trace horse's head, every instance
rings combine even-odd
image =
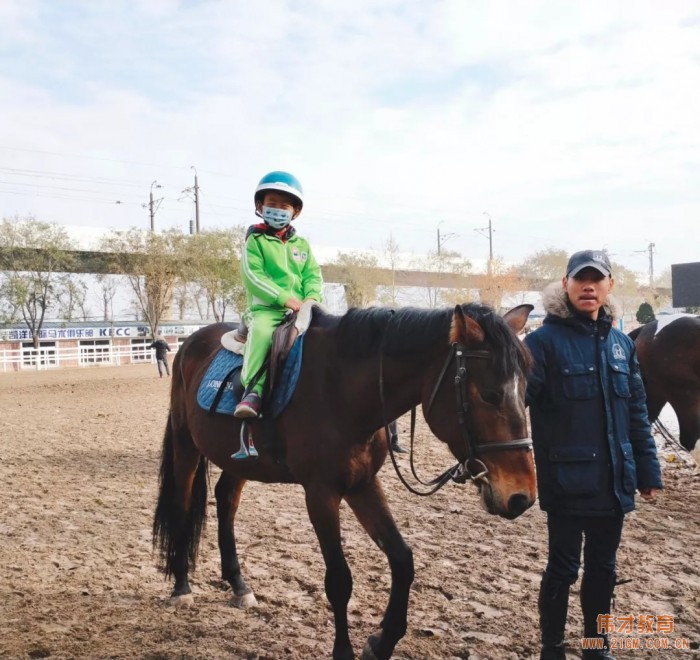
[[[516,334],[522,330],[533,307],[521,304],[501,317],[487,307],[474,304],[455,307],[450,332],[450,349],[447,356],[442,352],[425,378],[422,399],[424,416],[434,434],[446,443],[457,459],[464,463],[467,473],[479,486],[482,502],[487,511],[508,518],[516,518],[534,503],[536,496],[536,481],[524,401],[529,355]]]

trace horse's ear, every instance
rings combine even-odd
[[[451,327],[450,340],[451,343],[459,343],[476,344],[481,343],[485,340],[485,335],[482,329],[477,322],[470,317],[465,315],[460,305],[456,305],[455,308]]]
[[[529,315],[535,307],[529,304],[523,304],[513,308],[504,314],[503,317],[507,324],[515,334],[520,333],[525,326]]]

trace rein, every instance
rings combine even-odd
[[[469,406],[466,394],[466,386],[469,375],[467,364],[468,359],[488,359],[490,354],[484,350],[470,350],[462,343],[453,343],[433,389],[424,413],[427,417],[439,389],[452,362],[456,361],[456,375],[454,380],[456,399],[456,412],[465,446],[466,458],[428,482],[421,481],[416,472],[413,459],[416,417],[416,407],[411,408],[411,439],[409,459],[412,474],[418,482],[430,490],[419,491],[409,484],[401,473],[391,444],[388,440],[390,436],[385,406],[383,357],[384,339],[379,356],[379,393],[383,419],[391,461],[400,480],[411,493],[422,496],[432,495],[440,489],[448,482],[464,483],[468,479],[480,484],[488,484],[488,471],[485,465],[478,457],[479,453],[515,449],[532,449],[532,442],[529,438],[497,443],[476,443],[468,432],[466,425]]]

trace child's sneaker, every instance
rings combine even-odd
[[[240,401],[235,410],[234,417],[241,419],[244,418],[254,418],[258,416],[261,410],[262,405],[262,401],[259,395],[254,392],[250,392]]]

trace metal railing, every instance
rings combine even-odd
[[[97,345],[62,347],[58,341],[56,346],[33,348],[24,348],[8,350],[0,349],[0,371],[4,372],[30,370],[44,370],[71,367],[120,366],[138,364],[150,364],[155,363],[155,351],[146,345],[126,346]],[[174,344],[168,358],[172,359],[179,346]]]

